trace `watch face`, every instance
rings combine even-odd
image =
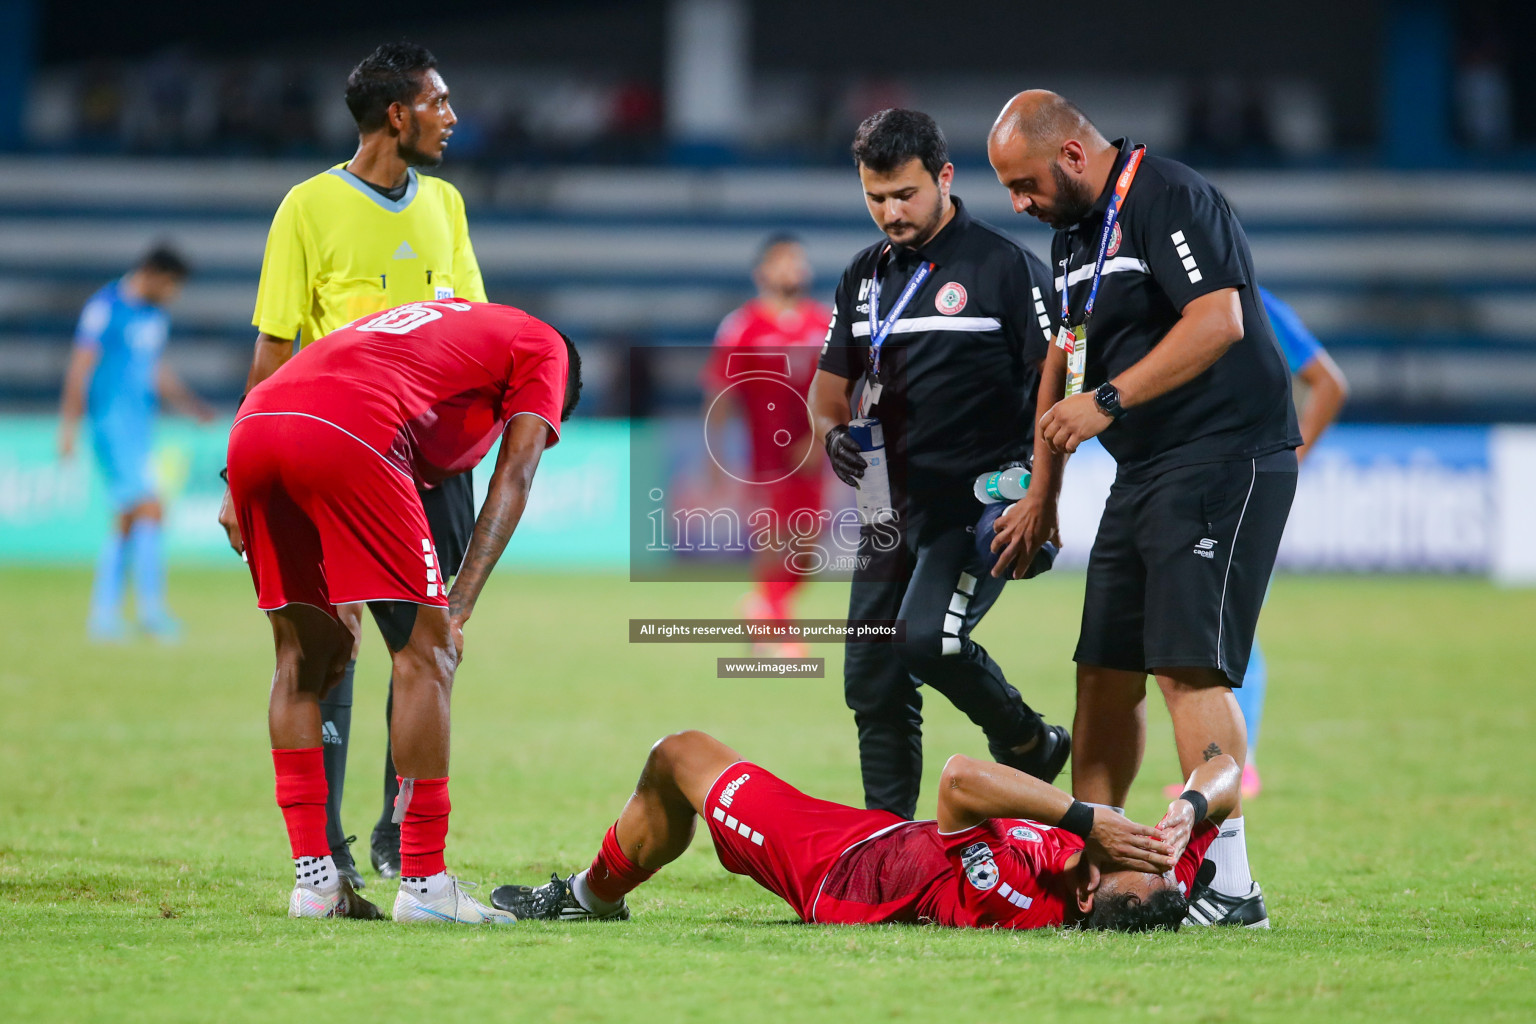
[[[1100,386],[1095,392],[1095,401],[1101,411],[1113,418],[1118,418],[1120,411],[1118,391],[1111,385],[1107,383]]]

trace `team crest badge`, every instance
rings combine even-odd
[[[962,855],[962,863],[967,879],[972,886],[982,891],[989,891],[999,883],[999,871],[990,847],[985,842],[978,842],[966,848]]]
[[[1041,837],[1039,833],[1030,828],[1023,826],[1015,826],[1009,830],[1009,836],[1017,841],[1041,842]]]
[[[1117,219],[1112,229],[1110,241],[1106,253],[1106,257],[1114,257],[1118,251],[1120,247],[1122,239],[1121,225]]]
[[[952,316],[963,310],[967,301],[967,293],[965,288],[957,282],[950,282],[945,284],[939,289],[935,298],[935,306],[941,314]]]

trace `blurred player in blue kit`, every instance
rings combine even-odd
[[[205,423],[213,420],[213,409],[192,394],[160,358],[170,330],[165,308],[177,298],[190,270],[178,252],[160,245],[149,252],[132,272],[98,290],[85,304],[78,323],[61,402],[60,454],[72,458],[82,417],[88,420],[93,452],[104,477],[115,518],[98,558],[88,621],[89,634],[95,640],[120,640],[128,636],[121,609],[126,569],[132,568],[137,624],[145,632],[163,641],[176,640],[180,629],[165,607],[161,528],[163,509],[150,470],[154,418],[160,401]]]
[[[1337,418],[1348,394],[1347,381],[1337,365],[1291,307],[1260,286],[1262,303],[1292,374],[1308,387],[1307,398],[1298,416],[1304,444],[1296,451],[1299,463],[1311,452],[1315,443]],[[1255,797],[1260,792],[1262,784],[1255,757],[1262,721],[1267,681],[1267,663],[1256,637],[1242,687],[1233,691],[1242,712],[1248,737],[1247,759],[1242,773],[1241,794],[1244,799]],[[1182,787],[1175,785],[1167,788],[1175,797]]]

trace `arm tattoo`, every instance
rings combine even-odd
[[[1208,761],[1216,757],[1221,756],[1223,752],[1215,742],[1211,742],[1203,753],[1204,760]]]
[[[537,450],[532,458],[520,466],[499,465],[491,483],[490,491],[477,519],[466,554],[449,595],[449,615],[461,620],[470,613],[485,583],[511,538],[525,508],[537,459]]]

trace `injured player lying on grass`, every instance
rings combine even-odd
[[[1236,804],[1241,768],[1224,754],[1198,767],[1156,828],[1138,824],[1109,809],[1082,804],[1055,787],[1005,766],[956,754],[942,774],[936,820],[908,821],[888,812],[864,810],[807,796],[703,732],[684,732],[666,737],[653,747],[633,793],[586,871],[536,887],[507,885],[493,891],[492,904],[522,920],[628,920],[624,896],[683,853],[693,839],[696,816],[704,819],[723,867],[752,878],[785,900],[805,922],[846,924],[896,922],[1023,929],[1058,926],[1125,931],[1177,929],[1186,912],[1188,895],[1219,823]]]

